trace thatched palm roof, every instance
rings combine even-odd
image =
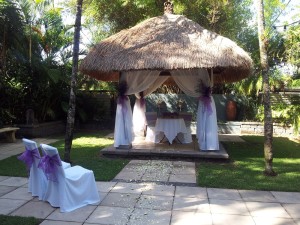
[[[213,32],[205,29],[198,24],[180,15],[166,14],[148,19],[133,27],[122,31],[113,35],[94,46],[83,60],[80,66],[80,71],[100,80],[116,80],[120,71],[141,70],[171,70],[198,68],[213,68],[215,75],[215,82],[232,82],[240,80],[250,75],[252,66],[252,61],[248,54],[234,42]]]

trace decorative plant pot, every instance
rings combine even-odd
[[[237,110],[237,105],[235,101],[234,101],[231,100],[227,102],[226,109],[226,113],[227,121],[232,121],[236,120]]]

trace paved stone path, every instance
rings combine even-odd
[[[216,225],[220,224],[257,225],[287,225],[291,224],[296,225],[300,225],[300,193],[222,189],[167,185],[161,185],[150,183],[99,182],[97,182],[98,189],[102,199],[99,205],[90,205],[68,213],[60,213],[59,209],[51,207],[48,203],[40,201],[27,192],[27,178],[9,177],[0,176],[0,214],[8,215],[27,216],[32,216],[43,219],[42,225],[81,225],[79,224],[90,225],[94,224],[103,225],[128,225],[137,224],[149,225],[153,224],[166,225],[193,225],[212,224]]]
[[[196,186],[195,162],[175,161],[149,160],[131,160],[115,178],[114,181],[133,182],[151,182],[159,184],[167,184],[192,186]]]

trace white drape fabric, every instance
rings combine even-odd
[[[210,115],[209,112],[206,107],[203,101],[199,100],[198,106],[197,117],[197,126],[196,135],[198,140],[199,148],[202,150],[219,150],[218,130],[216,113],[216,109],[214,100],[212,96],[210,96],[211,101],[211,105],[212,111]]]
[[[219,150],[218,131],[217,123],[216,110],[215,103],[211,95],[210,97],[211,101],[210,103],[212,111],[213,112],[209,112],[201,99],[201,94],[199,91],[200,87],[200,82],[207,87],[211,87],[211,82],[207,70],[203,69],[193,69],[189,70],[180,70],[171,72],[172,77],[181,90],[186,94],[190,96],[199,98],[198,104],[197,117],[197,130],[196,135],[198,140],[199,148],[202,150]]]
[[[163,84],[168,77],[159,76],[160,71],[146,70],[141,71],[131,71],[122,73],[120,81],[126,81],[128,88],[126,95],[136,94],[137,99],[134,108],[133,115],[131,109],[129,99],[125,103],[117,105],[115,129],[115,141],[114,146],[118,147],[121,145],[130,145],[133,140],[133,133],[142,131],[144,129],[145,119],[145,105],[141,104],[139,92],[143,92],[144,97],[150,94]],[[190,96],[199,98],[199,101],[197,115],[197,136],[200,150],[219,150],[216,111],[215,104],[212,97],[210,95],[212,112],[208,112],[201,99],[201,94],[199,91],[200,82],[207,87],[211,87],[211,82],[207,70],[203,69],[192,69],[188,70],[177,70],[171,71],[172,77],[181,90],[186,94]]]
[[[143,129],[145,122],[145,105],[140,104],[140,101],[136,101],[134,108],[134,113],[132,114],[129,98],[126,104],[117,104],[116,117],[114,136],[114,146],[118,147],[122,145],[129,145],[133,142],[134,132],[139,132]],[[130,71],[122,73],[120,81],[124,81],[128,84],[128,89],[125,95],[130,95],[134,94],[139,97],[138,93],[143,92],[145,96],[151,93],[159,87],[168,77],[159,77],[160,71],[150,70],[144,70],[142,71]]]
[[[135,96],[136,96],[136,100],[133,111],[133,129],[135,134],[138,134],[143,131],[146,123],[145,113],[146,111],[146,105],[141,102],[144,101],[140,99],[141,97],[139,93],[136,93]],[[142,74],[139,78],[143,80],[147,79],[148,87],[143,92],[143,96],[145,97],[153,92],[159,87],[163,84],[168,77],[163,77],[159,76],[153,75],[155,76],[148,76],[144,77]],[[159,71],[155,71],[158,73],[159,75]]]
[[[118,147],[121,145],[131,145],[131,144],[133,140],[133,136],[132,115],[132,111],[129,98],[126,95],[126,99],[123,100],[123,104],[118,104],[122,101],[118,98],[118,103],[117,105],[115,122],[114,139],[114,147]]]
[[[145,114],[146,110],[145,101],[140,99],[141,98],[136,98],[136,99],[133,111],[133,126],[134,134],[138,134],[144,130],[145,126],[146,119]]]

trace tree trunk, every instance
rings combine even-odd
[[[64,161],[68,162],[72,161],[70,159],[70,154],[72,145],[74,126],[75,119],[76,97],[76,88],[77,82],[78,64],[79,46],[80,38],[81,22],[82,8],[83,0],[77,0],[77,9],[75,23],[74,39],[73,52],[73,57],[72,62],[73,60],[72,71],[70,89],[69,108],[67,116],[66,132],[65,137],[65,144]]]
[[[276,175],[273,169],[273,151],[272,147],[273,137],[273,127],[271,107],[270,98],[270,91],[268,71],[269,70],[267,50],[268,38],[267,40],[265,29],[264,13],[264,9],[263,0],[255,0],[256,2],[257,12],[258,34],[260,51],[261,67],[262,74],[263,78],[263,92],[264,114],[264,138],[265,136],[264,145],[265,168],[264,173],[265,175],[272,176]]]

